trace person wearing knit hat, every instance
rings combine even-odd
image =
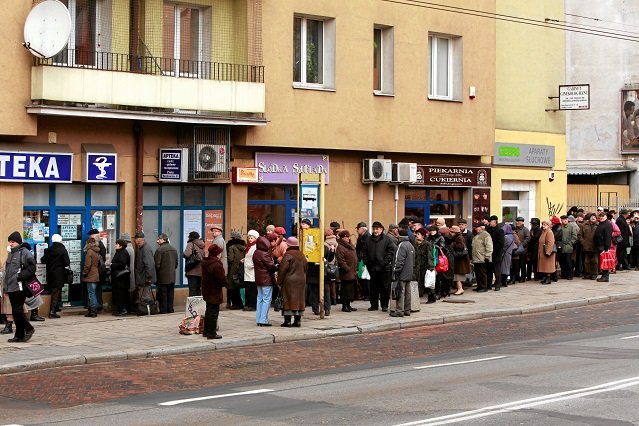
[[[274,232],[278,235],[282,236],[286,236],[286,231],[283,227],[279,226],[274,228]]]
[[[306,305],[305,300],[305,292],[307,280],[307,272],[308,266],[306,258],[299,248],[299,242],[297,238],[291,236],[286,241],[288,248],[281,261],[277,277],[277,284],[281,290],[282,298],[282,306],[281,313],[284,318],[284,322],[280,325],[283,327],[301,327],[301,318],[304,313]],[[292,325],[291,322],[291,317],[295,318]]]
[[[275,232],[275,226],[276,225],[270,224],[266,226],[265,231],[265,235],[268,235]]]
[[[247,236],[250,236],[256,239],[259,238],[260,235],[259,234],[256,230],[249,230],[249,233],[248,231]]]
[[[19,245],[23,243],[22,237],[20,233],[16,231],[14,231],[14,232],[10,234],[8,238],[8,242],[14,242],[18,244]]]
[[[559,225],[561,222],[560,218],[554,215],[553,215],[550,220],[551,224],[554,225]]]
[[[36,262],[30,250],[22,245],[22,235],[17,231],[10,234],[8,238],[10,250],[7,256],[5,271],[5,285],[11,304],[13,321],[15,322],[15,335],[7,341],[12,343],[29,341],[34,333],[35,329],[26,318],[24,314],[24,304],[26,297],[26,292],[22,290],[22,286],[35,277],[36,269]],[[8,321],[1,333],[6,335],[12,331],[12,326],[11,321]],[[17,277],[19,273],[21,280]]]

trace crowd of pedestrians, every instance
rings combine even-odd
[[[565,215],[545,219],[531,218],[527,227],[525,218],[518,216],[512,224],[487,215],[470,229],[463,218],[449,228],[442,218],[426,226],[415,216],[406,217],[398,224],[390,224],[387,231],[381,222],[374,221],[370,233],[366,223],[359,222],[353,235],[334,221],[324,232],[324,306],[319,303],[320,263],[309,262],[302,251],[297,236],[287,236],[284,228],[269,224],[264,235],[250,229],[246,241],[234,230],[226,243],[221,226],[212,227],[213,241],[207,248],[197,231],[191,231],[182,254],[190,296],[203,296],[206,306],[204,338],[219,339],[217,322],[226,287],[226,309],[254,311],[256,326],[270,327],[269,313],[274,305],[283,317],[282,327],[300,327],[307,305],[314,314],[330,316],[332,306],[340,304],[343,312],[358,311],[351,305],[354,300],[369,300],[368,311],[383,311],[394,317],[407,316],[420,309],[420,298],[428,305],[446,297],[462,295],[471,286],[475,292],[499,291],[515,284],[535,280],[546,286],[560,279],[571,280],[577,276],[606,283],[617,270],[639,269],[639,212],[622,209],[617,213],[600,208],[592,213],[573,206]],[[174,313],[174,294],[179,255],[166,234],[159,234],[155,253],[146,242],[144,233],[124,234],[115,243],[115,255],[106,266],[106,250],[96,230],[91,230],[85,243],[85,259],[82,276],[87,298],[87,317],[96,317],[102,306],[101,288],[109,265],[113,300],[112,315],[121,316],[134,312],[145,291],[156,285],[159,313]],[[43,321],[35,308],[27,314],[25,303],[31,295],[27,286],[35,277],[36,267],[30,244],[23,242],[19,231],[9,235],[2,291],[2,334],[15,334],[8,342],[27,342],[36,331],[29,321]],[[60,318],[62,288],[68,280],[70,260],[60,235],[54,234],[42,258],[47,267],[47,287],[51,294],[49,319]],[[309,219],[301,221],[302,232],[313,226]]]

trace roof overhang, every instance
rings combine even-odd
[[[595,176],[600,175],[613,174],[626,173],[636,171],[632,169],[621,168],[617,169],[610,169],[588,168],[568,168],[567,173],[569,175],[586,175]]]

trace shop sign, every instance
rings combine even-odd
[[[276,153],[255,153],[255,165],[258,170],[259,178],[259,183],[278,184],[297,184],[301,173],[318,174],[325,174],[325,184],[329,183],[329,155],[284,154]]]
[[[48,183],[52,182],[65,183],[72,183],[73,153],[47,153],[25,152],[0,152],[0,181],[15,182],[39,182]]]
[[[549,168],[554,167],[555,161],[555,146],[545,145],[514,144],[510,143],[495,143],[495,152],[493,160],[493,165],[504,165],[534,167]]]
[[[84,181],[92,183],[117,183],[117,154],[113,153],[102,153],[88,152],[84,154],[85,156],[85,160]]]
[[[238,184],[259,183],[259,173],[257,167],[232,167],[232,182]]]
[[[590,84],[583,84],[581,85],[559,85],[559,110],[590,110]]]
[[[159,163],[159,180],[166,182],[188,182],[188,148],[160,148]]]
[[[454,187],[490,187],[490,168],[478,167],[456,166],[441,166],[417,165],[417,180],[414,186],[441,187],[439,186]]]

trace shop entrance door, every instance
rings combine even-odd
[[[81,276],[83,261],[83,240],[88,230],[84,229],[87,222],[85,216],[85,211],[62,210],[57,212],[57,228],[55,232],[62,236],[62,242],[68,251],[71,264],[71,268],[74,272],[74,279],[72,284],[65,284],[62,294],[62,301],[64,306],[78,306],[84,303],[84,294],[81,281]]]
[[[509,202],[502,202],[502,207],[501,211],[502,211],[501,219],[506,223],[510,224],[514,224],[516,218],[519,216],[522,209],[519,202],[507,201]]]

